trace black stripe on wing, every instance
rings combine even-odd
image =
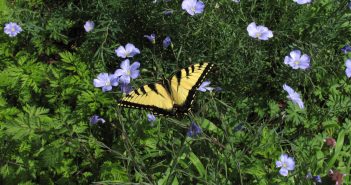
[[[118,103],[119,106],[130,108],[134,108],[138,109],[151,111],[153,114],[158,115],[175,115],[170,109],[170,111],[154,106],[139,104],[126,101],[124,101],[120,100]]]

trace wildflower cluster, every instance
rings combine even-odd
[[[291,180],[319,184],[327,177],[320,176],[327,173],[320,164],[327,164],[331,169],[333,165],[344,165],[345,147],[340,147],[347,138],[347,132],[339,132],[349,126],[348,112],[351,71],[351,45],[342,46],[337,41],[344,37],[339,31],[348,33],[349,24],[345,24],[337,11],[329,12],[341,2],[329,3],[307,0],[278,1],[289,9],[294,9],[293,16],[283,15],[281,20],[295,19],[304,21],[291,21],[297,25],[284,25],[284,21],[274,20],[277,12],[287,13],[282,10],[271,14],[262,12],[268,7],[255,7],[251,4],[263,5],[264,1],[246,1],[234,0],[222,1],[184,0],[180,2],[169,0],[154,0],[146,7],[152,9],[143,15],[144,9],[139,2],[122,2],[118,5],[107,4],[121,12],[128,12],[134,16],[124,22],[120,20],[130,15],[120,16],[110,12],[116,19],[87,10],[94,5],[82,8],[68,0],[70,7],[85,16],[62,21],[52,8],[47,8],[58,19],[46,20],[46,16],[29,24],[18,17],[8,17],[13,22],[4,23],[3,27],[6,43],[0,46],[3,61],[0,76],[13,84],[0,83],[0,130],[4,143],[4,159],[0,174],[0,179],[11,184],[21,184],[9,174],[26,177],[36,176],[35,183],[43,173],[45,177],[56,176],[51,182],[58,182],[63,175],[65,181],[84,179],[76,183],[83,184],[90,182],[111,182],[162,183],[195,182],[183,179],[196,176],[190,172],[185,177],[178,173],[177,178],[168,178],[169,174],[190,169],[197,174],[195,181],[213,183],[238,183],[237,175],[226,176],[222,174],[221,165],[227,165],[225,171],[236,173],[237,164],[257,160],[257,153],[269,165],[261,163],[240,166],[242,174],[240,180],[247,184],[254,175],[257,183],[267,183],[265,177],[273,177],[271,167],[280,179],[274,179],[274,183],[287,183]],[[114,102],[104,101],[107,93],[117,87],[122,94],[131,93],[133,81],[141,77],[141,67],[154,62],[166,71],[180,63],[194,62],[210,55],[224,74],[220,75],[227,90],[221,97],[229,102],[212,98],[215,109],[208,108],[203,124],[192,120],[184,133],[178,133],[179,125],[172,119],[159,119],[152,112],[141,116],[131,113],[129,117],[136,119],[126,123],[124,115],[113,114],[110,108]],[[329,52],[328,47],[318,48],[318,35],[310,36],[323,27],[317,23],[324,16],[320,12],[324,12],[331,26],[335,21],[342,25],[335,25],[336,37],[321,39],[327,46],[337,46],[337,52],[344,53],[342,63],[324,64],[322,56]],[[86,52],[80,48],[94,46],[95,55],[100,57],[114,68],[110,72],[102,71],[92,75],[94,66],[104,67],[99,61],[85,62],[89,55],[81,55],[74,60],[59,52],[79,54]],[[297,168],[303,168],[303,157],[314,157],[308,152],[315,153],[319,146],[327,151],[317,151],[318,160],[323,160],[317,165],[311,160],[307,169],[294,172]],[[217,93],[223,90],[205,79],[195,91]],[[342,185],[345,175],[333,169],[328,172],[332,183]],[[254,88],[267,89],[270,82],[277,82],[281,92],[277,95],[258,91]],[[273,122],[277,120],[284,124],[246,126],[245,120],[252,120]],[[341,67],[342,81],[338,76],[330,81],[324,74]],[[17,150],[33,151],[35,159],[18,155]],[[31,167],[37,163],[37,157],[42,161],[53,159],[38,170]],[[182,143],[183,136],[196,138],[204,131],[209,133],[199,138],[200,142],[189,141],[189,137]],[[303,155],[297,154],[306,143],[314,145]],[[321,132],[342,138],[338,142],[331,136],[326,137],[321,145]],[[275,137],[284,137],[283,146],[270,142]],[[22,48],[27,38],[31,39],[27,46],[35,46],[28,52]],[[191,20],[176,30],[178,25],[170,20],[182,21]],[[20,107],[32,103],[38,105],[48,108]],[[254,76],[258,79],[247,85],[245,79]],[[243,25],[230,25],[223,17],[230,19],[230,23],[247,22]],[[295,138],[306,130],[309,134],[308,139],[303,137]],[[150,123],[150,128],[140,124],[140,118]],[[216,34],[202,38],[207,29]],[[46,43],[58,43],[59,47],[46,47]],[[237,90],[249,97],[235,97]],[[261,73],[267,69],[274,72],[266,76]],[[33,145],[28,141],[22,142],[23,138],[33,138]],[[328,88],[323,89],[319,82],[324,80]],[[145,169],[154,169],[154,174],[144,173]],[[312,21],[303,16],[305,12],[313,17]],[[285,109],[287,100],[294,106]],[[12,150],[17,154],[12,156],[5,156]],[[311,29],[306,29],[300,25],[310,24]],[[122,46],[114,42],[121,37]],[[103,11],[106,7],[101,3],[98,8]],[[252,20],[265,20],[263,25]],[[15,151],[11,147],[17,143],[19,147]],[[262,142],[250,141],[262,137]],[[92,154],[84,158],[83,151]],[[338,156],[328,161],[328,155]],[[331,83],[343,82],[330,88]],[[128,42],[136,35],[134,44]],[[97,165],[89,166],[92,161],[97,161]],[[304,141],[313,137],[312,133],[316,133],[312,141]],[[234,34],[241,37],[230,40]],[[255,148],[258,143],[262,143],[256,152]],[[42,75],[32,69],[44,71]],[[152,57],[146,56],[148,52],[153,52]],[[255,101],[258,93],[261,102]],[[89,82],[89,88],[83,83],[76,82]],[[134,32],[129,35],[122,35],[129,31]],[[154,123],[160,123],[158,127],[152,127]],[[281,50],[273,45],[284,46]],[[292,143],[294,147],[289,147],[286,143]],[[266,52],[265,47],[274,49]],[[311,83],[316,89],[308,88]],[[50,132],[59,134],[47,136]],[[197,157],[208,152],[212,154]],[[327,29],[320,33],[330,33]],[[325,41],[333,40],[333,45]],[[280,129],[270,129],[277,125]],[[119,155],[110,160],[111,155]],[[278,103],[273,100],[282,98]],[[211,176],[219,177],[214,181]],[[156,9],[159,15],[153,15]],[[153,25],[156,19],[160,23]],[[290,125],[299,125],[296,129]],[[12,16],[19,16],[16,11]],[[112,60],[105,60],[107,55]],[[130,159],[135,159],[130,166]],[[308,114],[305,118],[301,112]],[[285,123],[292,120],[294,124]],[[144,47],[152,45],[152,49]],[[8,48],[16,45],[21,47]],[[72,128],[69,133],[66,128]],[[177,156],[176,162],[172,157]],[[246,59],[253,59],[246,63]],[[126,9],[135,6],[132,10]]]

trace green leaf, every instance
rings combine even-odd
[[[203,119],[202,121],[198,121],[201,128],[208,131],[215,133],[220,136],[224,135],[223,134],[223,131],[219,128],[213,123],[207,119]]]
[[[200,177],[206,177],[207,175],[206,171],[203,165],[198,157],[192,152],[189,154],[189,158],[192,163],[196,168],[200,175]]]
[[[344,130],[340,131],[340,132],[338,136],[336,145],[333,157],[332,157],[328,163],[328,169],[331,169],[334,165],[335,161],[338,159],[341,154],[341,151],[344,144],[345,131]]]

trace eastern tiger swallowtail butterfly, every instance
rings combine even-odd
[[[201,84],[213,66],[213,64],[209,63],[201,63],[195,64],[176,72],[168,79],[164,79],[163,81],[149,84],[143,86],[139,88],[132,91],[120,100],[118,105],[125,107],[128,107],[148,110],[156,114],[167,115],[179,115],[186,114],[190,111],[197,89]]]

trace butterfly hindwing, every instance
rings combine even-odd
[[[213,64],[207,63],[198,63],[200,64],[195,64],[181,70],[175,73],[170,79],[170,87],[171,95],[174,101],[175,106],[177,106],[180,112],[186,112],[189,110],[192,103],[194,99],[197,88],[199,87],[213,66]]]
[[[151,84],[145,85],[131,92],[120,100],[119,105],[125,107],[127,107],[143,109],[149,110],[156,113],[163,114],[167,114],[172,111],[173,107],[173,101],[168,91],[164,86],[163,84],[159,83],[153,83],[155,84]]]

